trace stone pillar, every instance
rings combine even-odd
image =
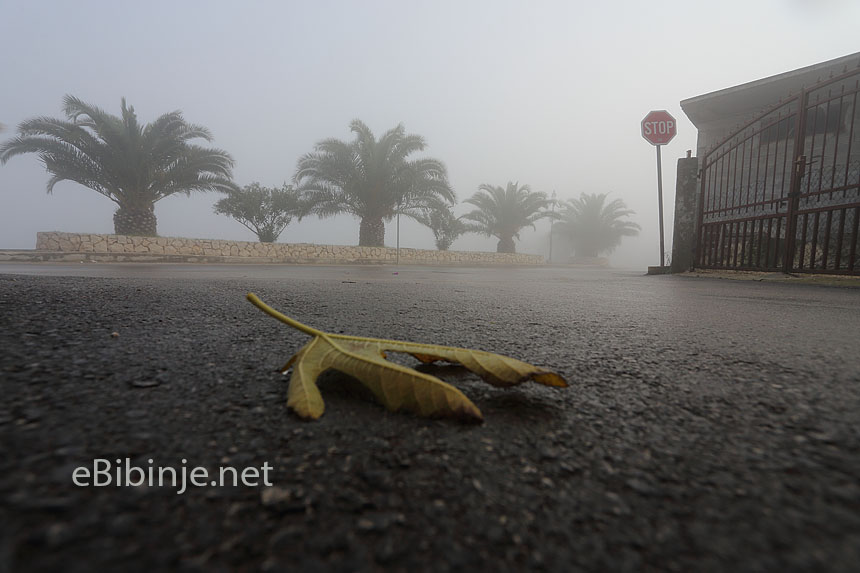
[[[676,192],[674,215],[674,226],[671,268],[672,273],[684,272],[692,269],[695,255],[697,214],[696,204],[699,187],[698,182],[698,157],[690,157],[688,151],[688,157],[679,159],[677,167]]]

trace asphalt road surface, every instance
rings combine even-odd
[[[858,571],[860,559],[860,290],[558,268],[491,268],[121,265],[2,265],[0,269],[0,571],[232,571]],[[459,386],[485,414],[481,425],[389,412],[367,398],[355,381],[335,373],[320,381],[327,413],[317,422],[302,422],[286,409],[287,378],[276,371],[308,338],[258,311],[244,299],[248,291],[304,323],[329,331],[484,349],[510,355],[562,373],[571,384],[566,390],[526,384],[510,389],[495,389],[457,367],[433,367],[428,370]],[[126,458],[133,467],[192,471],[198,465],[213,476],[225,465],[258,474],[257,485],[161,486],[74,485],[103,460],[113,474]]]

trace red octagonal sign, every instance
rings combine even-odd
[[[643,137],[653,145],[665,145],[674,138],[677,132],[677,125],[674,117],[664,110],[656,110],[649,113],[641,122],[641,132]]]

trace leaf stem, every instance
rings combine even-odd
[[[324,336],[325,333],[303,324],[285,315],[263,303],[254,293],[248,293],[246,299],[264,312],[277,319],[302,332],[311,336]]]

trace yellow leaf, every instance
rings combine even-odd
[[[287,405],[301,417],[308,419],[317,419],[324,413],[324,403],[316,384],[317,377],[327,370],[333,369],[352,376],[369,388],[380,402],[391,411],[406,410],[425,416],[445,416],[482,420],[482,413],[461,391],[433,376],[386,360],[386,351],[410,354],[425,364],[442,361],[460,364],[494,386],[508,387],[530,380],[549,386],[567,387],[566,381],[558,374],[515,359],[489,352],[444,346],[325,333],[300,323],[267,306],[254,293],[248,293],[248,300],[266,313],[314,338],[299,350],[281,370],[285,373],[292,367]]]

